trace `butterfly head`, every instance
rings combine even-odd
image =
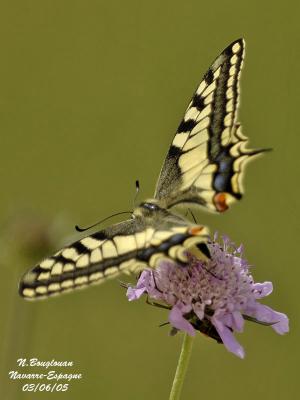
[[[133,215],[135,216],[152,217],[153,215],[158,213],[162,211],[166,211],[165,209],[160,206],[158,201],[154,199],[150,199],[152,200],[147,200],[139,204],[134,210]]]
[[[150,199],[141,203],[134,209],[133,214],[133,218],[141,218],[147,220],[150,224],[155,224],[155,221],[161,221],[162,217],[166,224],[169,218],[174,219],[174,214],[172,214],[165,208],[163,206],[158,200],[154,199]],[[176,219],[180,220],[182,219],[178,217]]]
[[[159,210],[161,208],[158,206],[159,205],[152,202],[144,202],[140,204],[140,207],[144,208],[144,209],[149,211],[151,212],[155,211],[154,212]]]

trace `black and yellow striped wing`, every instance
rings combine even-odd
[[[231,202],[241,198],[242,190],[241,181],[244,163],[252,156],[260,152],[244,149],[247,138],[242,135],[237,120],[237,113],[239,97],[239,81],[244,55],[244,42],[242,38],[231,43],[217,58],[208,70],[196,91],[187,109],[171,145],[162,169],[156,188],[155,197],[163,202],[167,208],[180,203],[192,203],[201,205],[215,211],[225,211]]]
[[[207,232],[204,227],[178,224],[164,228],[163,220],[160,227],[156,229],[152,226],[147,226],[142,218],[136,218],[120,223],[86,237],[62,249],[52,256],[45,259],[25,274],[20,283],[19,290],[20,295],[28,299],[37,299],[84,287],[90,284],[101,283],[110,278],[115,277],[123,272],[138,272],[147,266],[155,267],[160,260],[164,258],[183,263],[187,262],[186,250],[190,249],[207,241]]]

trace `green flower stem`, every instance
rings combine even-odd
[[[177,366],[175,375],[170,393],[169,400],[179,400],[180,398],[182,388],[186,373],[190,358],[194,337],[190,336],[185,332],[183,341],[180,355]]]

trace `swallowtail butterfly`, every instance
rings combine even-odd
[[[35,299],[65,292],[91,284],[100,283],[123,272],[135,272],[149,266],[154,268],[161,259],[170,259],[184,265],[187,261],[187,250],[203,258],[210,256],[206,243],[208,239],[208,231],[206,227],[193,223],[169,210],[174,206],[184,204],[199,205],[213,211],[224,212],[230,204],[242,196],[241,180],[245,162],[262,151],[246,149],[247,138],[243,136],[237,118],[239,91],[239,81],[244,55],[244,42],[241,38],[230,44],[215,60],[204,76],[193,97],[178,128],[160,173],[153,199],[147,200],[134,209],[131,219],[117,224],[92,234],[60,250],[55,254],[45,259],[25,274],[21,281],[19,289],[20,295],[28,299]]]

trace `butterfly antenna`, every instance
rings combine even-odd
[[[121,212],[115,213],[90,226],[85,228],[81,228],[77,225],[75,225],[75,230],[79,232],[83,232],[92,228],[104,222],[113,217],[124,214],[132,214],[132,211],[123,211],[125,212]]]
[[[133,204],[134,209],[136,206],[136,202],[140,189],[140,185],[139,180],[137,180],[135,181],[136,193],[134,197]]]

